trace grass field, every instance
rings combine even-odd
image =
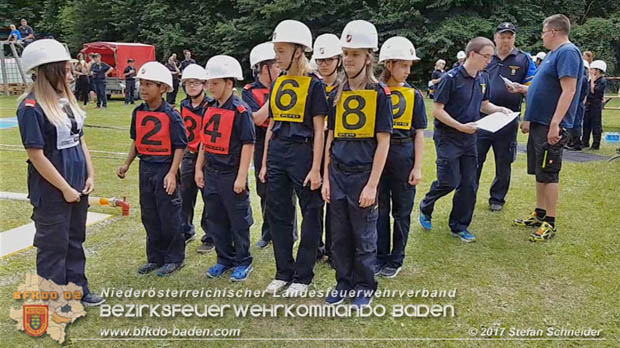
[[[505,209],[498,214],[488,211],[488,192],[493,172],[492,155],[486,163],[471,229],[478,238],[476,243],[464,244],[450,236],[447,224],[452,198],[446,197],[436,204],[433,232],[423,232],[417,222],[418,205],[435,177],[435,150],[431,139],[426,139],[422,183],[418,186],[405,265],[399,276],[391,280],[379,279],[379,289],[403,290],[416,289],[457,289],[457,298],[380,298],[373,303],[390,307],[397,304],[454,304],[456,317],[426,319],[381,317],[359,318],[235,318],[232,314],[221,318],[101,318],[98,309],[88,309],[88,315],[69,326],[65,345],[73,347],[143,347],[253,346],[260,347],[284,346],[307,347],[341,346],[508,347],[618,347],[620,343],[620,299],[619,292],[620,160],[613,162],[564,163],[557,221],[559,235],[551,243],[533,244],[526,239],[531,231],[511,226],[511,220],[533,210],[535,202],[534,179],[525,173],[525,155],[520,154],[513,166],[512,182]],[[123,182],[116,177],[115,172],[125,156],[93,153],[96,176],[96,196],[127,196],[132,206],[130,217],[124,218],[112,208],[92,207],[91,211],[114,214],[113,218],[89,228],[85,245],[87,256],[87,275],[94,292],[109,287],[120,289],[181,289],[222,288],[263,290],[275,273],[272,247],[260,251],[253,246],[260,236],[261,219],[257,197],[252,191],[252,204],[255,222],[251,229],[255,271],[244,284],[233,284],[226,279],[210,280],[203,274],[215,261],[215,254],[200,255],[195,252],[200,242],[193,242],[187,246],[186,266],[182,271],[168,278],[137,275],[136,270],[145,260],[145,232],[141,223],[138,199],[138,167],[135,163]],[[23,280],[25,272],[35,272],[35,249],[31,249],[0,259],[0,333],[3,347],[54,347],[58,345],[48,337],[35,339],[15,330],[15,324],[8,316],[10,306],[18,307],[11,294]],[[242,341],[232,339],[216,341],[176,341],[167,339],[148,341],[91,341],[83,339],[101,339],[100,330],[107,328],[135,327],[240,328]],[[551,340],[490,340],[470,335],[471,329],[502,326],[507,331],[494,339],[507,339],[509,328],[545,330],[549,327],[602,330],[600,341]],[[3,146],[0,152],[0,191],[26,192],[26,154],[22,149]],[[321,304],[322,299],[140,299],[109,298],[109,304],[153,304],[158,302],[192,304],[302,303]],[[125,153],[130,142],[128,131],[87,127],[85,138],[91,150]],[[92,103],[87,108],[89,125],[128,127],[132,108],[114,99],[106,110],[95,109]],[[25,202],[0,201],[2,231],[30,222],[31,206]],[[314,289],[324,290],[335,284],[334,271],[324,264],[315,266]],[[604,111],[604,131],[620,131],[620,111]],[[18,128],[0,130],[0,144],[21,145]],[[16,98],[1,96],[0,117],[10,117],[15,115]],[[603,144],[599,154],[612,156],[617,146]],[[519,143],[525,143],[527,136],[519,134]],[[254,188],[254,177],[252,172],[250,188]],[[620,107],[620,99],[612,102]]]

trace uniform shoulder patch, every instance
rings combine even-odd
[[[35,107],[36,105],[37,104],[35,99],[25,99],[25,103],[24,105],[28,107]]]
[[[242,105],[240,104],[236,106],[236,108],[239,113],[243,113],[247,111],[247,109]]]
[[[391,92],[388,86],[384,84],[381,83],[380,86],[383,90],[384,92],[387,96],[391,95]]]
[[[244,87],[245,90],[250,90],[251,88],[251,84],[246,84]]]

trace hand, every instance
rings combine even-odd
[[[547,142],[552,145],[556,144],[561,138],[559,124],[550,123],[549,130],[547,136]]]
[[[84,187],[82,191],[82,194],[87,195],[94,191],[94,186],[95,188],[94,181],[94,177],[88,177],[85,183]]]
[[[76,190],[69,186],[68,188],[62,191],[63,195],[64,198],[67,203],[76,203],[80,202],[80,193]]]
[[[328,179],[326,179],[322,186],[321,193],[323,198],[325,202],[330,203],[330,184]]]
[[[525,134],[529,133],[530,125],[530,121],[523,121],[520,127],[523,134]]]
[[[417,168],[413,168],[409,176],[408,183],[413,186],[418,185],[422,180],[422,174],[421,169]]]
[[[267,169],[265,164],[264,163],[261,167],[261,169],[259,172],[259,179],[262,183],[266,183]]]
[[[173,174],[169,172],[164,178],[163,182],[163,186],[166,191],[167,195],[171,195],[175,192],[176,188],[176,175]]]
[[[524,85],[517,82],[513,82],[512,85],[505,84],[507,89],[510,93],[516,93],[525,94],[527,91],[527,87]]]
[[[237,177],[235,181],[233,186],[233,190],[236,194],[240,194],[245,191],[246,187],[246,180],[243,179],[245,178]]]
[[[122,179],[124,179],[128,170],[129,170],[129,165],[125,164],[118,168],[117,172],[117,176]]]
[[[377,193],[376,186],[373,186],[366,184],[361,193],[359,201],[360,207],[363,208],[369,207],[375,203]]]
[[[319,171],[318,170],[314,171],[311,169],[307,175],[304,181],[303,186],[306,187],[309,181],[311,190],[315,190],[319,188],[321,185],[321,176]]]
[[[195,182],[198,187],[202,189],[204,189],[204,174],[202,170],[196,170],[195,173]]]
[[[499,107],[499,111],[507,115],[512,114],[513,112],[513,111],[505,107]]]
[[[462,125],[461,126],[459,130],[464,133],[469,134],[474,134],[479,130],[474,122],[470,122]]]

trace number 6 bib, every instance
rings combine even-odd
[[[170,117],[164,112],[138,111],[136,114],[136,148],[138,152],[143,155],[158,156],[168,156],[172,154],[170,132]]]
[[[205,151],[215,154],[229,154],[230,140],[236,111],[211,107],[207,111],[204,117],[201,138]]]
[[[335,138],[354,139],[359,139],[374,138],[375,132],[377,90],[357,90],[355,91],[343,91],[339,100],[336,111],[335,124]]]
[[[294,122],[303,123],[306,101],[311,81],[311,77],[301,76],[281,76],[275,82],[272,95],[270,97],[270,107],[275,121]]]

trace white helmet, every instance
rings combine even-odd
[[[239,80],[243,80],[243,75],[241,66],[239,62],[234,58],[230,56],[226,55],[218,55],[209,59],[205,67],[206,71],[207,79],[209,80],[221,78],[233,78]]]
[[[606,72],[606,70],[607,66],[605,62],[601,60],[595,60],[590,64],[590,68],[597,69],[601,70],[602,72]]]
[[[376,52],[378,49],[378,36],[376,28],[372,23],[364,20],[355,20],[346,24],[344,28],[340,39],[341,41],[342,48],[356,49],[361,48],[371,49]]]
[[[297,44],[303,46],[306,52],[312,52],[312,35],[310,30],[304,23],[294,20],[284,20],[277,25],[273,33],[272,38],[272,43],[280,42]]]
[[[457,54],[457,59],[465,59],[466,57],[466,53],[463,51],[459,51]]]
[[[250,63],[250,67],[252,68],[256,65],[264,61],[273,60],[277,59],[274,50],[274,46],[272,42],[265,42],[255,46],[251,51],[249,59]]]
[[[411,41],[404,37],[400,36],[392,37],[385,41],[381,48],[379,56],[379,63],[389,60],[404,60],[417,61],[421,59],[416,56],[416,51],[414,46]]]
[[[37,67],[46,64],[56,62],[67,61],[71,60],[71,56],[65,47],[58,41],[51,39],[41,39],[29,44],[23,51],[21,59],[24,71],[28,72]]]
[[[314,60],[319,59],[323,59],[335,57],[343,54],[342,50],[342,46],[340,40],[336,35],[332,34],[322,34],[316,38],[315,43],[314,41],[313,58]]]
[[[194,64],[190,64],[183,70],[181,80],[183,83],[185,80],[194,79],[204,81],[208,80],[207,79],[206,70],[202,67],[200,65]]]
[[[546,53],[541,51],[536,54],[535,58],[542,60],[544,60],[546,56]]]
[[[173,90],[172,76],[170,71],[162,64],[158,62],[152,61],[144,64],[139,70],[136,77],[137,79],[141,79],[159,82],[164,84],[168,86],[167,92],[172,92]]]
[[[583,61],[584,65],[585,68],[590,69],[590,65],[589,62],[584,59]]]

